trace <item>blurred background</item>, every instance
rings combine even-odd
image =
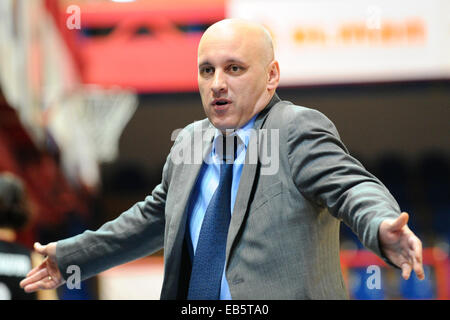
[[[48,243],[99,227],[148,195],[160,181],[163,164],[172,144],[171,136],[173,131],[205,117],[197,89],[196,49],[201,35],[208,26],[226,17],[239,17],[261,22],[272,34],[281,70],[281,84],[277,92],[282,99],[320,110],[334,122],[347,148],[370,171],[383,181],[398,201],[403,211],[410,213],[409,226],[423,241],[426,280],[419,282],[414,273],[408,282],[402,279],[399,271],[386,267],[381,260],[363,248],[360,242],[343,223],[341,230],[341,262],[350,297],[354,299],[448,299],[450,291],[449,251],[450,231],[450,50],[450,2],[443,0],[345,0],[331,1],[313,0],[143,0],[129,1],[1,0],[0,6],[0,172],[12,173],[23,181],[29,202],[30,219],[26,227],[16,231],[15,242],[30,250],[34,242]],[[81,289],[58,288],[58,299],[158,299],[162,278],[162,251],[151,256],[112,269],[82,283]],[[367,286],[373,274],[373,265],[380,266],[381,286]],[[6,289],[0,285],[0,298]]]

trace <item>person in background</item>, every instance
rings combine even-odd
[[[15,242],[17,237],[17,232],[26,226],[29,220],[30,212],[24,185],[19,178],[8,172],[0,173],[0,300],[31,300],[40,299],[44,300],[57,299],[57,295],[55,290],[40,291],[33,293],[27,293],[22,290],[19,285],[21,279],[34,267],[38,265],[43,261],[42,256]]]

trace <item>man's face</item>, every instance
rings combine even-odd
[[[244,34],[230,33],[212,34],[201,41],[198,53],[198,83],[203,106],[207,116],[214,126],[220,130],[235,129],[242,127],[257,113],[263,109],[267,103],[267,65],[259,46],[251,39],[246,38]]]

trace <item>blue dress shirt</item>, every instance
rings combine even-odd
[[[216,130],[212,148],[207,160],[203,164],[201,170],[191,197],[190,204],[188,222],[189,231],[188,238],[191,244],[189,252],[192,260],[195,252],[204,216],[210,201],[219,183],[220,171],[220,164],[222,160],[221,152],[217,149],[217,144],[222,134],[220,130]],[[248,146],[251,130],[253,127],[257,114],[247,124],[233,132],[238,136],[238,140],[236,152],[236,157],[233,167],[233,177],[231,195],[231,215],[232,215],[237,192]],[[220,300],[231,300],[231,296],[228,284],[225,275],[225,265],[222,277]]]

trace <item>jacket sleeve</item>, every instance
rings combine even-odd
[[[102,225],[96,232],[88,230],[81,234],[57,242],[56,251],[56,257],[59,269],[65,280],[69,275],[66,269],[71,265],[79,266],[81,273],[81,279],[84,280],[112,267],[146,256],[162,248],[164,243],[165,209],[166,195],[168,188],[168,177],[170,168],[170,154],[163,168],[162,181],[145,200],[137,203],[115,219]]]
[[[301,193],[318,206],[326,207],[332,215],[347,224],[359,238],[363,245],[374,252],[390,265],[395,266],[383,256],[379,246],[378,237],[379,224],[386,218],[397,218],[400,212],[399,205],[381,181],[366,170],[361,163],[351,156],[342,142],[334,125],[328,118],[318,111],[312,109],[302,108],[297,109],[291,108],[294,114],[289,116],[289,120],[287,139],[289,153],[288,157],[294,182]]]

